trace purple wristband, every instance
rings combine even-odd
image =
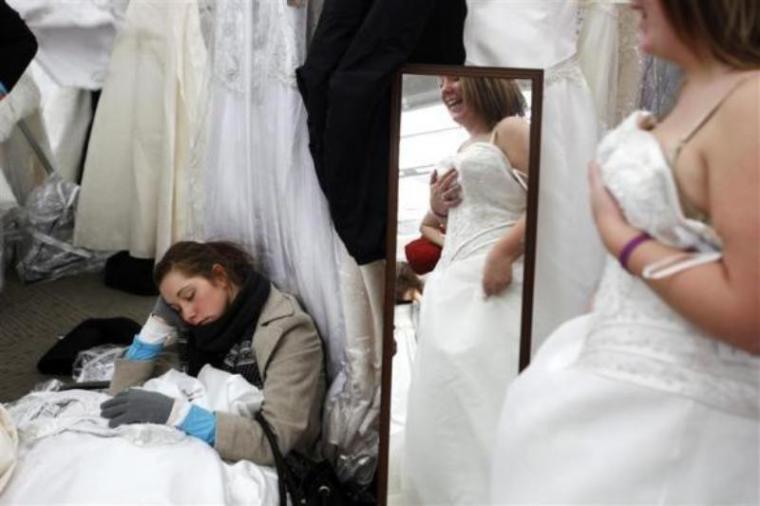
[[[627,264],[632,253],[640,244],[652,238],[647,232],[642,232],[627,242],[619,254],[618,259],[622,267],[626,270],[628,270]]]

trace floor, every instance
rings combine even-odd
[[[36,362],[59,338],[85,319],[121,316],[128,317],[142,324],[156,299],[151,296],[137,296],[106,287],[102,280],[102,273],[88,273],[56,280],[25,285],[21,282],[13,271],[7,271],[5,276],[0,299],[0,402],[13,401],[29,391],[37,384],[55,377],[41,374],[36,369]],[[59,377],[59,379],[71,381],[71,378]]]

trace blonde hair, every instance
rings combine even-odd
[[[760,0],[661,0],[664,13],[679,38],[687,44],[695,42],[702,43],[717,60],[737,69],[752,69],[760,67]]]
[[[526,104],[523,96],[515,80],[486,77],[461,77],[460,81],[464,102],[480,117],[485,121],[489,130],[494,128],[499,121],[508,116],[524,116]]]

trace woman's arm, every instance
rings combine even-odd
[[[523,253],[526,224],[526,215],[524,214],[491,249],[488,254],[485,263],[482,284],[485,296],[497,295],[507,288],[512,279],[512,263]]]
[[[127,350],[124,357],[116,359],[114,374],[108,391],[114,395],[130,387],[140,385],[152,377],[162,374],[171,368],[178,368],[178,356],[175,342],[169,337],[176,336],[178,330],[182,330],[184,325],[179,316],[159,296],[150,315],[131,345]]]
[[[443,247],[445,236],[441,229],[442,225],[441,221],[435,216],[432,211],[428,211],[422,221],[419,229],[423,237],[424,237],[438,246]]]
[[[646,280],[649,286],[667,303],[684,317],[714,337],[754,354],[760,353],[760,225],[760,157],[758,146],[760,135],[757,112],[760,102],[758,95],[759,80],[744,84],[727,100],[701,133],[700,154],[707,168],[708,208],[714,227],[723,241],[723,258],[719,261],[692,268],[662,279]],[[604,244],[611,253],[618,256],[625,243],[640,232],[628,224],[611,196],[603,187],[596,166],[590,169],[591,193],[595,219]],[[629,270],[639,277],[644,267],[656,261],[681,252],[651,239],[634,250],[628,263]]]
[[[275,339],[276,347],[267,364],[258,364],[264,372],[263,402],[260,410],[275,432],[282,455],[294,448],[304,451],[313,445],[320,433],[322,407],[325,390],[324,358],[322,344],[311,319],[299,310],[292,316],[279,321],[285,324],[270,323],[270,331],[284,333],[279,340]],[[273,458],[268,441],[259,424],[253,419],[227,413],[216,412],[215,446],[223,459],[234,461],[245,459],[261,464],[272,465]]]

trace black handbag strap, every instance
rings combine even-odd
[[[259,422],[270,445],[275,464],[276,469],[278,476],[278,487],[280,499],[280,506],[287,506],[286,478],[288,471],[283,457],[281,453],[275,436],[269,424],[259,410],[255,415],[255,419]]]

